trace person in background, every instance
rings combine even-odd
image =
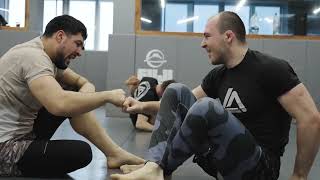
[[[160,84],[159,85],[157,79],[150,77],[144,77],[140,80],[136,77],[138,76],[133,75],[128,78],[125,82],[127,86],[132,97],[139,101],[143,102],[150,101],[159,101],[168,85],[175,82],[175,80],[169,80],[165,81]],[[155,120],[155,116],[146,114],[130,114],[130,118],[134,127],[139,130],[152,132],[154,124]]]

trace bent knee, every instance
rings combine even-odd
[[[76,155],[77,153],[79,164],[82,168],[83,167],[87,166],[92,160],[93,154],[92,156],[92,151],[90,145],[86,142],[82,141],[78,141],[76,142],[77,144],[77,148],[75,150]]]
[[[213,111],[219,114],[223,114],[225,110],[224,109],[219,100],[214,99],[209,97],[203,97],[195,102],[195,103],[190,110],[194,113],[203,115]]]
[[[186,95],[190,94],[190,95],[192,94],[193,95],[191,90],[185,85],[181,83],[173,83],[169,85],[166,89],[163,95],[163,97],[169,97],[167,96],[171,97],[174,96],[181,97],[181,95]]]

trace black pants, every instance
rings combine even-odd
[[[92,152],[90,146],[85,142],[77,140],[50,140],[55,131],[66,118],[67,117],[58,117],[51,114],[44,109],[40,109],[38,116],[34,123],[33,130],[36,136],[36,140],[32,142],[18,163],[18,166],[21,171],[23,176],[40,177],[58,177],[63,176],[67,173],[71,172],[86,166],[91,162],[92,158]]]

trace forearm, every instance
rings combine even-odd
[[[142,112],[145,113],[150,114],[148,115],[153,115],[157,114],[157,113],[160,108],[160,101],[149,101],[147,102],[142,102]]]
[[[294,175],[298,176],[299,177],[307,177],[308,174],[315,158],[319,148],[320,140],[320,127],[319,118],[314,118],[316,119],[310,121],[313,123],[303,123],[297,124],[297,152],[294,169]]]
[[[53,108],[55,112],[50,112],[56,115],[68,117],[85,113],[95,109],[109,102],[112,95],[110,91],[106,91],[91,93],[85,93],[69,91],[64,91],[58,99],[59,99],[58,104],[55,108]]]

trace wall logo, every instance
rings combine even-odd
[[[157,49],[152,49],[154,50],[151,50],[147,53],[146,58],[144,61],[145,62],[152,68],[158,68],[162,66],[163,64],[167,62],[168,61],[164,59],[164,55],[163,52]]]
[[[152,77],[158,80],[159,83],[162,83],[164,81],[173,79],[173,70],[171,69],[165,69],[159,68],[165,63],[167,63],[167,60],[165,60],[164,53],[161,51],[157,49],[152,49],[147,53],[146,58],[144,61],[150,68],[138,68],[137,71],[138,79],[142,79],[144,77]]]

